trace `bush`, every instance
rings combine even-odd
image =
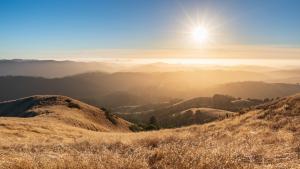
[[[129,126],[129,129],[134,132],[144,131],[142,130],[144,129],[140,126],[136,124],[132,124],[134,125]]]
[[[104,111],[106,117],[109,121],[115,125],[117,124],[117,122],[113,114],[111,114],[111,113],[108,109],[104,108],[101,108],[102,111]]]
[[[159,127],[156,125],[151,124],[147,125],[144,129],[145,131],[158,130],[159,130]]]
[[[80,109],[80,106],[78,104],[71,102],[69,102],[68,105],[69,108],[75,108]]]
[[[160,129],[157,125],[149,124],[134,124],[130,126],[129,129],[134,132],[147,131],[155,130],[159,130]]]

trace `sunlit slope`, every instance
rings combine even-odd
[[[11,125],[17,119],[11,118],[1,119],[0,126],[1,142],[0,151],[0,168],[18,168],[22,169],[29,168],[40,168],[44,169],[55,168],[140,168],[144,169],[157,168],[196,169],[206,169],[225,168],[234,169],[241,168],[248,169],[257,168],[262,169],[269,168],[273,169],[282,168],[291,168],[295,169],[300,168],[300,161],[299,157],[300,149],[300,94],[269,102],[248,112],[220,121],[183,128],[163,130],[152,132],[128,133],[115,133],[94,131],[83,129],[69,130],[65,133],[55,130],[55,137],[49,133],[53,129],[48,120],[35,124],[41,127],[37,130],[30,130],[27,122],[23,122],[23,127]],[[28,133],[33,133],[35,138],[28,139]],[[63,128],[59,125],[55,125],[56,129]],[[25,128],[30,131],[26,133],[22,129]],[[44,136],[45,140],[39,139]]]
[[[17,134],[14,136],[24,136],[26,139],[26,135],[31,139],[29,136],[34,135],[39,135],[51,138],[53,136],[61,138],[67,134],[68,132],[70,136],[89,131],[118,132],[129,131],[128,126],[131,124],[122,119],[104,112],[104,111],[96,107],[91,106],[82,102],[63,96],[38,95],[34,96],[0,103],[0,123],[1,133]]]

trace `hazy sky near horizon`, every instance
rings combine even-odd
[[[27,59],[61,59],[78,58],[82,61],[86,58],[149,58],[153,57],[162,58],[243,58],[247,59],[256,58],[285,59],[289,58],[300,59],[300,0],[294,0],[175,0],[41,0],[0,0],[0,59],[22,58]],[[196,22],[210,26],[210,41],[203,47],[192,41],[186,34]]]

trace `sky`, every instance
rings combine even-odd
[[[249,59],[253,58],[282,59],[300,59],[300,0],[183,0],[0,0],[0,59],[75,59],[82,60],[108,58],[180,58],[184,59],[191,58],[236,58]],[[208,30],[209,36],[204,44],[196,43],[190,36],[191,30],[198,25],[204,26]]]

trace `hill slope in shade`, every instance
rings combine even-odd
[[[51,78],[68,76],[82,73],[99,71],[102,72],[170,72],[187,71],[208,70],[230,70],[251,72],[252,71],[249,75],[253,74],[249,78],[265,77],[267,77],[262,74],[268,70],[274,70],[271,68],[255,66],[238,66],[224,67],[220,66],[216,68],[215,66],[212,68],[199,65],[191,66],[193,65],[172,64],[162,63],[140,64],[129,64],[122,62],[117,63],[107,62],[97,62],[93,61],[89,62],[72,61],[68,60],[63,61],[51,60],[29,60],[15,59],[13,60],[0,60],[0,76],[5,76],[9,75],[14,76],[29,76]],[[284,73],[285,76],[289,75],[289,72]],[[258,69],[262,73],[257,73]],[[280,73],[281,71],[275,72]],[[255,75],[256,77],[252,76]]]
[[[7,128],[16,128],[20,127],[25,129],[23,125],[26,124],[27,127],[32,127],[40,125],[45,126],[48,128],[52,127],[56,128],[59,126],[63,128],[57,130],[62,130],[66,128],[76,128],[85,129],[93,131],[129,131],[127,127],[131,124],[122,119],[104,112],[104,111],[98,108],[70,98],[69,97],[52,95],[38,95],[25,98],[0,103],[0,110],[1,124]]]
[[[235,98],[231,96],[217,94],[212,97],[198,97],[181,101],[178,101],[173,104],[166,104],[163,106],[153,106],[153,109],[149,109],[149,106],[144,106],[144,112],[141,107],[132,107],[132,109],[127,108],[121,109],[114,109],[112,110],[125,119],[131,122],[138,123],[148,123],[150,118],[154,116],[157,120],[158,124],[163,128],[171,128],[185,126],[195,124],[202,124],[233,115],[234,112],[238,112],[243,110],[243,109],[263,103],[263,100],[253,99],[245,99]]]
[[[245,75],[243,79],[238,79],[229,71],[222,75],[216,74],[211,77],[200,71],[192,73],[188,72],[150,73],[130,73],[126,72],[109,74],[105,73],[88,73],[69,77],[49,79],[32,77],[18,77],[12,76],[4,77],[0,77],[0,101],[10,100],[37,94],[49,95],[66,95],[100,107],[114,108],[122,106],[127,106],[158,103],[165,102],[174,99],[184,99],[201,96],[211,96],[217,93],[230,95],[235,97],[250,98],[257,98],[261,99],[287,96],[295,93],[300,92],[300,85],[294,84],[290,84],[268,83],[253,81],[242,82],[244,79],[253,80]],[[218,76],[223,76],[226,80],[220,82]],[[232,83],[226,82],[241,80],[241,82]],[[208,83],[208,79],[215,82]],[[222,85],[218,83],[226,83]]]
[[[208,92],[212,93],[216,93],[229,94],[236,97],[249,98],[261,98],[263,99],[268,97],[269,98],[283,97],[286,96],[298,93],[300,88],[300,84],[275,83],[256,82],[252,81],[246,81],[244,82],[238,82],[228,83],[221,85],[216,86],[209,89],[208,88]]]
[[[273,101],[257,107],[249,112],[231,117],[221,121],[217,121],[201,125],[196,125],[183,128],[162,130],[153,132],[125,133],[95,132],[97,131],[75,129],[63,132],[56,130],[56,134],[49,134],[53,130],[50,122],[45,120],[44,123],[31,123],[36,125],[36,129],[31,131],[28,126],[31,122],[23,122],[23,126],[14,127],[7,124],[12,123],[17,119],[10,117],[0,121],[0,168],[18,168],[22,169],[29,168],[40,168],[44,169],[55,168],[138,168],[142,169],[153,168],[208,169],[222,168],[235,169],[239,168],[246,169],[258,168],[261,169],[268,168],[272,169],[283,168],[291,168],[296,169],[300,168],[300,94]],[[35,134],[35,139],[28,139],[30,133]],[[29,131],[24,134],[24,127]],[[30,120],[43,115],[38,115]],[[57,125],[57,129],[62,126]]]
[[[114,72],[120,70],[122,66],[118,64],[99,62],[84,62],[66,61],[44,60],[27,60],[18,59],[14,60],[0,60],[0,76],[5,76],[9,75],[14,76],[30,76],[39,77],[52,78],[68,76],[81,73],[97,71],[106,72]]]

